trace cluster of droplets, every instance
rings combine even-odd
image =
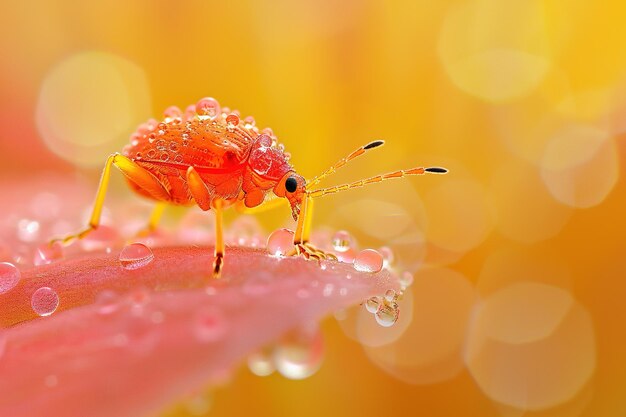
[[[376,320],[381,326],[388,327],[396,323],[399,316],[399,309],[398,302],[401,298],[403,292],[413,283],[413,275],[407,271],[399,273],[393,268],[394,257],[393,252],[389,247],[383,247],[378,250],[368,249],[358,250],[354,239],[349,232],[341,230],[333,234],[329,253],[333,254],[339,262],[351,263],[356,271],[372,273],[377,273],[384,269],[388,270],[400,282],[400,292],[389,289],[385,295],[372,297],[365,302],[366,310],[375,315]],[[281,227],[269,235],[267,242],[267,249],[270,255],[276,257],[284,257],[295,253],[295,248],[293,244],[294,231]],[[319,267],[324,270],[328,268],[329,260],[320,260]],[[325,293],[333,291],[330,287],[324,289]]]

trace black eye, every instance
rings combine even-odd
[[[285,188],[287,192],[295,192],[297,188],[298,184],[298,183],[295,177],[289,177],[285,182]]]

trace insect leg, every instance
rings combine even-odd
[[[76,239],[82,239],[89,233],[99,227],[102,210],[110,178],[111,166],[114,165],[130,180],[146,191],[157,200],[169,200],[170,196],[168,192],[154,175],[123,155],[117,153],[109,156],[106,162],[102,173],[89,223],[87,228],[75,234],[59,239],[54,239],[49,243],[59,242],[66,244]]]
[[[193,166],[190,166],[187,171],[186,176],[187,182],[190,192],[196,203],[203,211],[208,211],[211,207],[211,200],[212,196],[203,180]]]
[[[214,278],[219,278],[223,264],[223,259],[225,251],[225,248],[223,236],[223,202],[219,199],[215,199],[212,205],[215,212],[215,217],[216,221],[215,226],[216,235],[214,252],[213,275]]]
[[[147,225],[137,233],[137,236],[147,236],[156,229],[166,207],[166,203],[162,202],[157,202],[152,211],[149,218]]]

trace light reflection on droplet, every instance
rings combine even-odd
[[[403,325],[406,299],[412,298],[412,318],[402,333],[389,344],[381,344],[373,338],[365,347],[366,353],[373,362],[390,374],[403,381],[414,384],[429,384],[444,381],[454,377],[464,368],[461,354],[467,326],[476,297],[473,287],[464,276],[454,271],[442,268],[432,268],[418,271],[415,275],[414,283],[405,293],[403,300],[399,301],[402,309],[398,322],[390,328],[386,329],[378,326],[382,330],[394,332],[396,327]],[[363,339],[364,333],[360,332],[359,339]]]
[[[42,287],[34,292],[31,298],[31,306],[34,312],[41,316],[48,316],[55,312],[59,304],[59,297],[57,293],[52,289],[48,287]]]
[[[154,259],[154,255],[151,249],[142,243],[133,243],[124,247],[119,256],[119,261],[123,268],[129,270],[133,270],[141,268],[151,263]]]
[[[572,207],[587,208],[600,204],[612,190],[617,181],[619,173],[619,164],[616,146],[613,139],[607,132],[592,126],[570,126],[556,135],[547,145],[541,164],[541,175],[550,192],[557,200]]]
[[[280,374],[290,379],[304,379],[314,374],[319,368],[323,360],[324,348],[322,335],[317,325],[310,325],[308,326],[303,326],[288,333],[281,339],[275,348],[274,353],[274,361],[276,368]]]
[[[275,371],[275,367],[273,362],[273,358],[271,349],[265,348],[251,354],[248,357],[247,364],[248,362],[248,367],[252,373],[258,376],[266,376],[270,375]]]
[[[493,400],[524,410],[537,410],[556,406],[571,400],[589,380],[595,368],[596,356],[594,329],[589,313],[563,289],[538,283],[524,283],[511,286],[496,292],[476,307],[468,334],[465,352],[465,360],[471,374],[483,392]],[[545,324],[537,314],[528,313],[536,304],[547,315]],[[523,308],[526,313],[521,315],[513,312],[512,308]]]
[[[354,263],[354,267],[357,271],[364,272],[375,273],[381,271],[383,267],[383,258],[381,254],[375,250],[371,249],[365,249],[358,253],[353,262]]]
[[[332,238],[332,245],[334,250],[338,252],[344,252],[348,250],[353,244],[352,237],[349,232],[342,230],[335,233]]]
[[[43,244],[36,248],[35,252],[34,261],[34,265],[38,266],[43,265],[49,264],[55,261],[62,259],[64,255],[63,246],[60,242],[56,242],[51,245],[49,244]]]

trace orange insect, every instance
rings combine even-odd
[[[55,241],[65,243],[81,238],[98,228],[112,165],[116,166],[125,176],[131,188],[140,194],[158,202],[149,222],[148,229],[155,228],[164,207],[163,203],[186,206],[196,205],[205,211],[214,209],[216,217],[216,234],[214,254],[213,275],[218,278],[222,269],[225,248],[223,239],[222,210],[234,204],[242,209],[256,207],[272,199],[271,193],[288,201],[297,224],[294,240],[295,253],[308,258],[320,258],[328,255],[308,243],[313,198],[393,178],[430,173],[445,174],[447,169],[435,167],[401,170],[333,187],[312,190],[308,189],[353,159],[376,147],[383,145],[384,141],[375,141],[359,148],[310,181],[297,174],[289,161],[290,157],[277,142],[270,128],[259,131],[252,118],[241,119],[238,112],[222,108],[214,98],[203,98],[195,105],[189,106],[184,113],[174,106],[167,109],[161,122],[153,119],[141,125],[131,137],[131,143],[118,153],[109,156],[104,167],[88,227],[80,232]]]

